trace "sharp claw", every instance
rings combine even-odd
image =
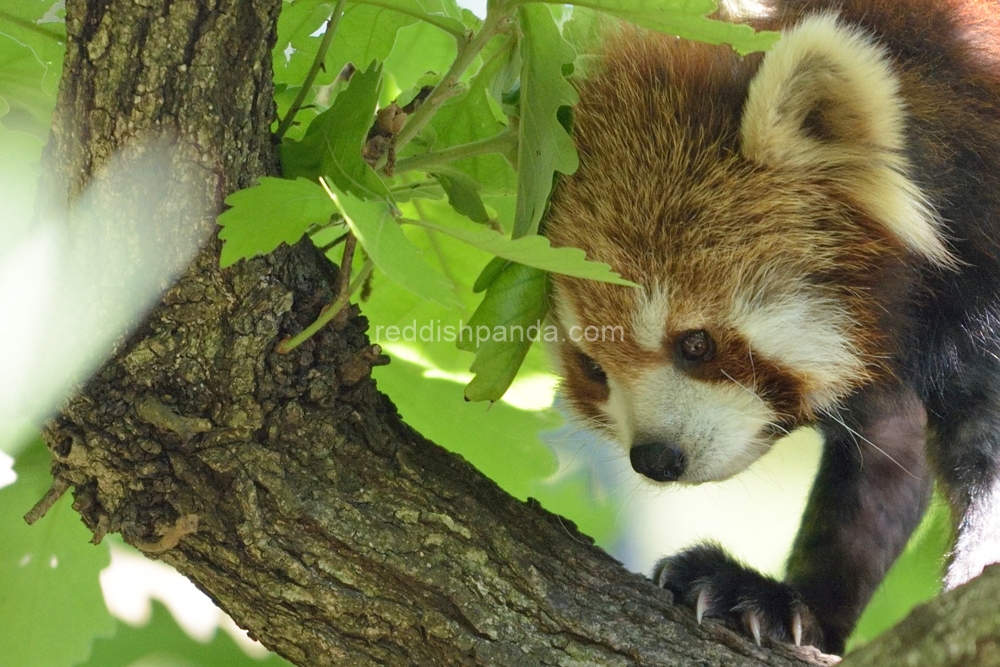
[[[746,611],[743,616],[744,623],[753,636],[755,641],[758,646],[761,646],[761,633],[760,616],[753,611]]]
[[[802,617],[800,611],[796,609],[793,613],[791,627],[791,631],[795,646],[801,646],[802,630]]]
[[[702,622],[703,617],[709,606],[709,592],[707,588],[702,588],[699,592],[696,604],[696,618],[699,626]]]

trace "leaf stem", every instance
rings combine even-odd
[[[339,0],[328,20],[321,43],[311,66],[295,99],[275,133],[275,139],[279,142],[291,126],[297,113],[301,108],[306,97],[312,88],[312,84],[322,67],[346,4],[346,0]]]
[[[318,318],[298,335],[281,343],[277,347],[277,353],[286,354],[307,340],[338,315],[349,302],[352,295],[364,284],[374,267],[372,260],[368,257],[358,274],[345,290],[343,290],[331,304],[325,308]]]
[[[427,13],[408,11],[397,4],[399,3],[386,2],[382,2],[375,0],[351,0],[356,4],[361,4],[388,9],[394,12],[413,17],[419,20],[434,26],[452,35],[457,39],[463,39],[465,36],[465,32],[456,30],[446,21]]]
[[[447,148],[436,152],[432,151],[419,154],[397,161],[395,165],[395,173],[417,170],[432,171],[434,167],[447,164],[462,159],[490,153],[507,153],[509,149],[515,149],[515,161],[518,137],[516,132],[507,129],[491,137]]]
[[[452,94],[462,75],[472,62],[494,35],[508,28],[510,13],[506,8],[495,13],[488,13],[486,19],[478,32],[459,41],[458,52],[454,61],[442,79],[422,104],[409,118],[406,124],[396,138],[395,147],[397,152],[419,133],[437,110]]]

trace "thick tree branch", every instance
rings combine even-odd
[[[842,663],[843,667],[882,667],[896,665],[915,665],[921,667],[993,667],[1000,664],[1000,613],[997,602],[1000,598],[1000,564],[987,568],[983,575],[969,583],[917,608],[899,625],[883,634],[879,639],[851,654]]]

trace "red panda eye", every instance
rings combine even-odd
[[[690,361],[710,361],[714,352],[714,343],[709,333],[704,330],[695,330],[685,334],[680,338],[679,347],[680,351],[684,358]]]
[[[604,384],[607,382],[607,375],[603,368],[593,359],[582,352],[578,354],[580,366],[584,375],[587,379],[597,383]]]

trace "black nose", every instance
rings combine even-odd
[[[687,463],[684,451],[674,445],[663,442],[651,442],[634,445],[630,451],[630,460],[635,471],[646,476],[655,481],[665,482],[678,480],[685,471]]]

